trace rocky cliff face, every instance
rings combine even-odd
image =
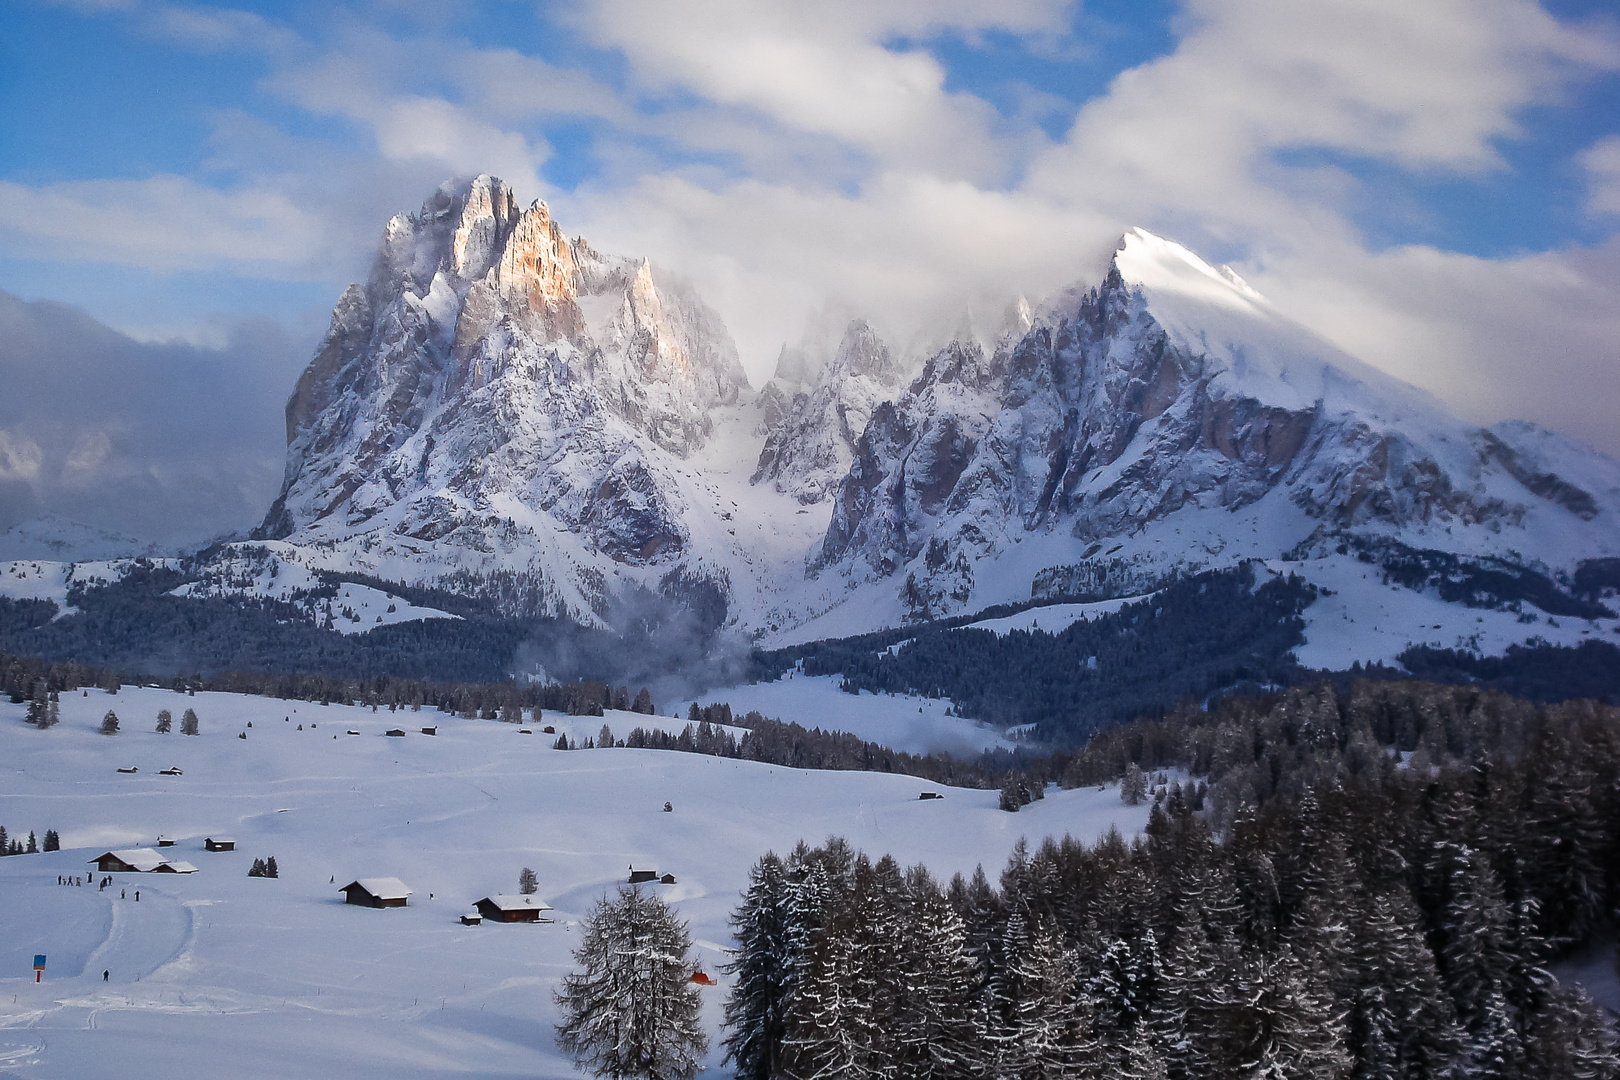
[[[304,543],[352,538],[361,533],[481,549],[560,527],[578,536],[588,550],[619,562],[638,565],[681,554],[689,539],[674,473],[709,438],[712,408],[733,401],[747,383],[720,318],[685,288],[644,262],[607,256],[564,234],[541,202],[520,211],[508,186],[483,175],[469,183],[444,186],[416,213],[391,219],[368,284],[351,286],[337,304],[326,339],[300,379],[287,407],[288,463],[284,486],[257,535]]]
[[[1467,428],[1418,391],[1368,368],[1283,318],[1230,271],[1216,271],[1179,246],[1138,231],[1127,236],[1102,285],[1058,298],[1021,337],[1006,335],[991,351],[958,341],[939,352],[897,400],[877,406],[840,483],[816,569],[839,567],[882,578],[906,568],[908,603],[936,615],[969,598],[977,562],[1004,552],[1024,534],[1062,530],[1082,544],[1130,534],[1186,508],[1237,510],[1276,495],[1328,528],[1406,529],[1457,524],[1497,529],[1520,522],[1527,502],[1546,501],[1589,519],[1598,511],[1590,491],[1538,467],[1496,434]]]
[[[875,405],[896,393],[903,373],[887,346],[865,320],[854,320],[849,325],[832,361],[822,368],[808,387],[804,388],[805,364],[798,353],[784,349],[777,375],[761,394],[765,439],[752,480],[753,484],[768,483],[807,506],[829,498],[853,461],[855,444],[867,425]]]
[[[800,349],[784,349],[775,380],[751,397],[725,326],[689,289],[644,261],[608,256],[563,233],[543,203],[521,209],[500,180],[484,177],[438,190],[419,212],[390,220],[369,281],[348,288],[288,404],[286,482],[257,536],[292,542],[279,555],[316,569],[352,569],[392,580],[522,595],[510,606],[608,623],[615,595],[632,609],[650,592],[703,609],[741,631],[835,635],[1038,596],[1141,591],[1187,571],[1308,551],[1313,559],[1355,561],[1357,536],[1575,573],[1582,560],[1619,556],[1620,465],[1544,430],[1513,422],[1482,431],[1454,418],[1426,395],[1359,362],[1286,319],[1237,276],[1141,230],[1127,235],[1100,285],[1067,291],[1036,310],[1013,304],[993,341],[960,319],[906,385],[906,366],[865,322],[824,317]]]

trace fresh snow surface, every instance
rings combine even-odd
[[[1485,655],[1502,655],[1512,645],[1539,639],[1555,645],[1574,646],[1593,638],[1620,645],[1620,620],[1550,616],[1526,601],[1522,615],[1511,611],[1468,607],[1443,601],[1435,594],[1382,583],[1379,569],[1350,559],[1328,559],[1294,563],[1273,560],[1266,565],[1275,574],[1297,573],[1324,590],[1303,612],[1305,644],[1295,650],[1296,659],[1307,668],[1342,671],[1357,662],[1398,665],[1396,657],[1412,644],[1471,651]]]
[[[1461,427],[1432,396],[1356,359],[1288,317],[1228,267],[1214,268],[1184,246],[1137,228],[1126,233],[1115,261],[1125,281],[1142,289],[1153,316],[1174,342],[1196,355],[1202,353],[1223,365],[1222,382],[1243,395],[1292,409],[1308,408],[1319,401],[1330,412],[1353,411],[1388,422],[1437,421],[1441,426],[1407,432],[1411,435]]]
[[[736,717],[753,710],[768,718],[827,731],[843,731],[896,750],[920,754],[939,752],[973,756],[986,749],[1011,748],[1014,744],[993,727],[977,721],[945,714],[949,701],[908,695],[873,694],[867,690],[853,695],[840,690],[841,676],[808,676],[794,670],[776,681],[742,685],[705,691],[696,699],[700,705],[727,703]],[[677,702],[673,711],[685,714],[693,699]]]
[[[104,559],[155,555],[156,546],[122,534],[112,532],[47,513],[20,523],[0,532],[0,560],[40,559],[54,561]]]
[[[260,596],[303,604],[313,622],[324,627],[330,615],[333,630],[345,635],[363,633],[378,626],[430,619],[457,619],[461,617],[437,609],[417,606],[397,596],[372,587],[351,583],[342,583],[333,599],[299,598],[297,594],[321,587],[323,583],[316,574],[298,564],[278,559],[255,572],[250,577],[185,584],[174,590],[172,595],[193,597],[210,596]]]
[[[1115,613],[1125,606],[1147,598],[1153,594],[1086,603],[1061,603],[1032,608],[1009,616],[983,620],[966,625],[961,629],[977,629],[990,631],[1001,637],[1013,631],[1029,632],[1037,630],[1052,634],[1060,633],[1075,623]]]
[[[27,559],[0,563],[0,596],[15,599],[44,599],[54,601],[60,610],[59,616],[77,611],[67,603],[69,584],[103,585],[121,580],[135,563],[133,559],[79,562],[75,563]],[[176,565],[176,560],[153,559],[148,561],[155,565]]]
[[[631,866],[675,874],[679,884],[656,887],[691,925],[695,959],[722,984],[705,992],[704,1020],[714,1046],[728,979],[717,969],[731,940],[726,921],[759,854],[839,834],[870,853],[892,852],[904,865],[923,861],[942,880],[982,863],[993,877],[1018,838],[1069,834],[1092,841],[1112,826],[1131,836],[1145,825],[1148,806],[1124,807],[1116,789],[1057,791],[1015,815],[996,810],[997,792],[946,788],[906,776],[805,771],[670,752],[626,750],[555,751],[537,725],[466,720],[430,711],[400,713],[210,693],[191,696],[134,687],[62,696],[62,724],[44,733],[22,723],[24,707],[0,702],[1,821],[14,832],[59,830],[65,851],[0,859],[0,909],[11,913],[0,941],[0,1072],[21,1077],[355,1077],[568,1077],[578,1074],[554,1046],[552,997],[592,902],[624,881]],[[152,845],[160,833],[179,839],[162,853],[200,866],[196,875],[115,875],[112,889],[58,887],[57,875],[96,873],[85,861],[107,849]],[[462,927],[457,918],[479,897],[512,890],[522,866],[534,868],[557,924]],[[339,886],[361,877],[397,877],[414,892],[406,909],[378,910],[343,905]],[[619,734],[656,719],[617,712],[601,719],[546,715],[542,722],[592,735],[605,719]],[[154,734],[155,713],[196,708],[202,735]],[[234,853],[206,853],[201,838],[224,831],[238,840]],[[274,854],[280,879],[247,878],[251,860]],[[106,710],[117,710],[125,731],[110,738],[95,731]],[[33,954],[49,956],[43,984],[33,983]],[[707,1076],[729,1076],[711,1049]],[[918,802],[920,790],[942,790],[944,800]],[[157,775],[176,764],[183,776]]]

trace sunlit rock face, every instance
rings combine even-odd
[[[500,179],[484,176],[440,188],[418,212],[390,220],[368,283],[349,287],[335,309],[327,336],[298,383],[286,409],[289,450],[284,487],[257,535],[305,543],[346,539],[361,531],[487,550],[538,524],[575,533],[590,551],[635,564],[681,555],[688,537],[672,472],[710,436],[712,408],[735,400],[747,383],[722,320],[682,285],[645,262],[605,255],[564,234],[543,202],[521,209]]]

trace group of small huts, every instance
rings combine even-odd
[[[105,873],[156,873],[187,874],[197,872],[198,868],[187,861],[167,858],[152,848],[140,848],[109,851],[89,861],[97,866],[99,871]]]
[[[477,900],[473,910],[460,917],[465,925],[477,925],[485,919],[496,922],[552,922],[546,913],[553,911],[551,906],[532,894],[496,894]],[[376,908],[405,907],[413,892],[396,877],[356,879],[342,888],[346,903]]]

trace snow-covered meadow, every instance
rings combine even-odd
[[[996,809],[996,792],[951,789],[892,774],[804,771],[670,752],[629,749],[558,751],[539,725],[461,719],[430,711],[397,713],[232,695],[128,688],[62,697],[60,726],[40,732],[22,722],[24,706],[0,703],[0,821],[15,834],[58,829],[63,851],[0,859],[0,1075],[42,1077],[123,1076],[573,1076],[573,1067],[552,1045],[553,987],[568,968],[580,918],[634,866],[676,875],[677,885],[656,887],[691,924],[697,959],[714,975],[730,940],[726,921],[753,862],[765,851],[839,834],[865,850],[925,864],[942,878],[982,863],[994,877],[1017,839],[1069,833],[1090,840],[1115,825],[1128,834],[1145,824],[1146,807],[1125,808],[1115,790],[1056,791],[1014,816]],[[196,875],[114,875],[114,888],[58,886],[58,875],[95,875],[86,861],[108,849],[153,845],[159,833],[178,840],[163,852],[201,867]],[[541,897],[556,908],[556,924],[461,926],[457,918],[482,896],[514,890],[521,867],[537,871]],[[399,876],[414,892],[405,910],[375,910],[343,905],[339,886],[366,876]],[[621,736],[633,726],[679,722],[626,713],[572,719],[547,713],[542,720],[582,742],[607,722]],[[192,707],[202,720],[199,737],[154,733],[156,712]],[[704,1020],[715,1044],[726,980],[706,993]],[[276,855],[280,879],[247,878],[252,859]],[[203,836],[234,836],[234,853],[204,852]],[[118,736],[97,733],[108,708],[123,722]],[[43,983],[33,982],[33,954],[49,956]],[[921,790],[943,791],[943,800],[917,801]],[[709,1075],[725,1075],[713,1050]]]

